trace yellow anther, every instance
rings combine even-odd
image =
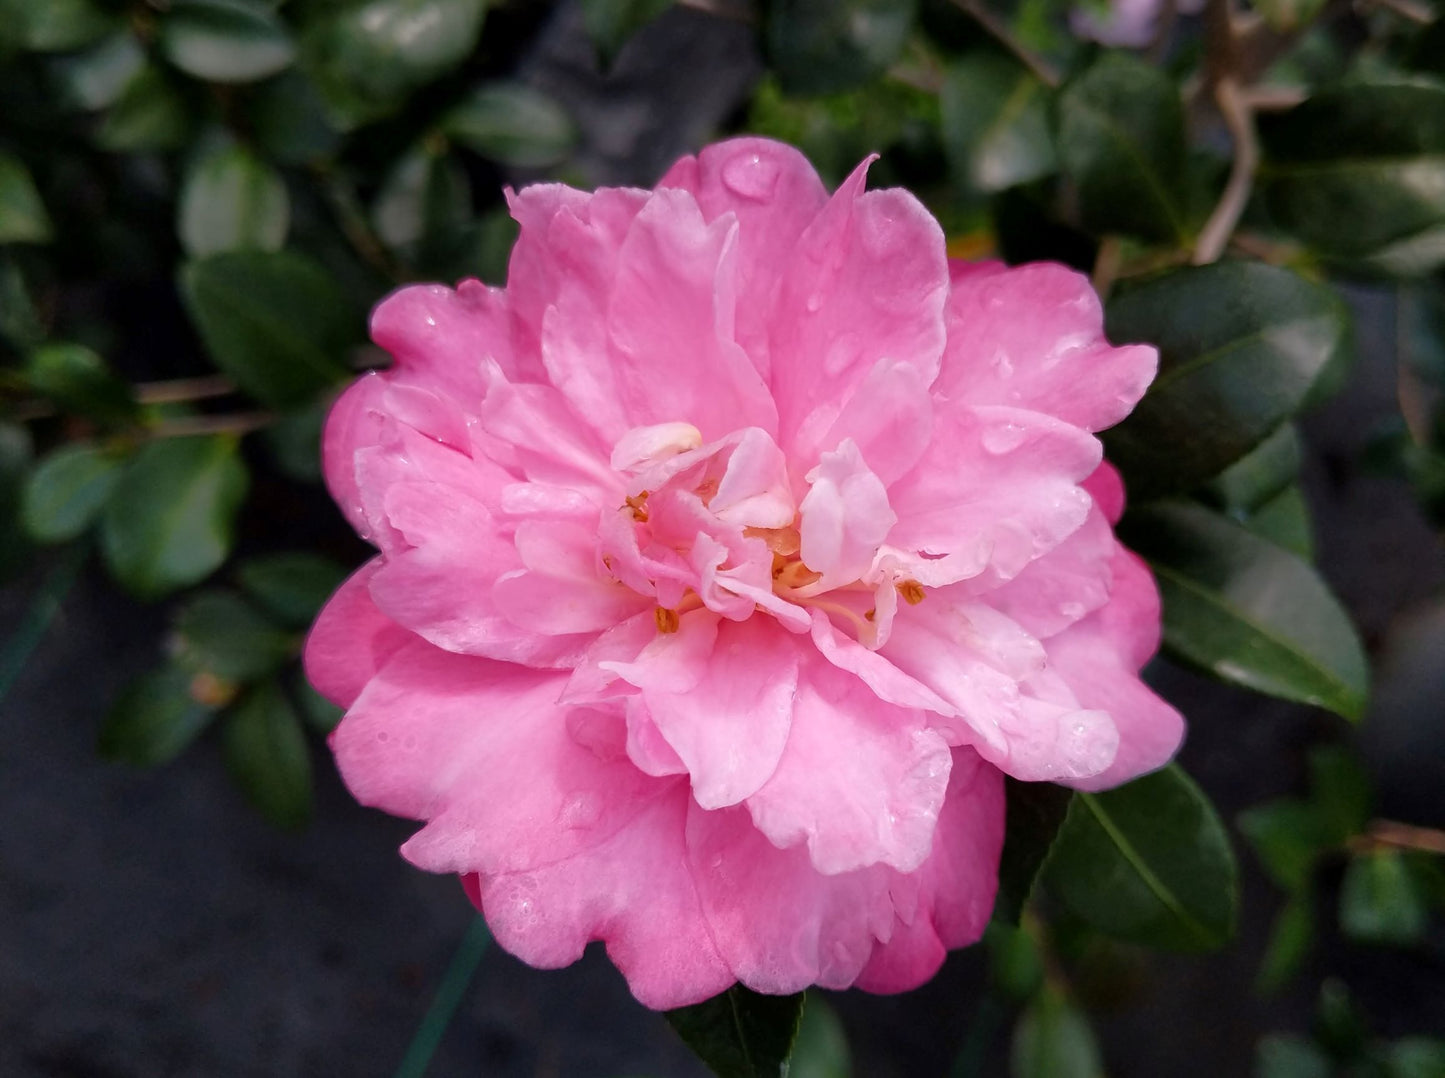
[[[680,617],[678,611],[672,609],[659,606],[654,611],[655,624],[659,632],[665,634],[677,633],[680,625]]]
[[[638,494],[629,496],[625,500],[625,508],[631,509],[633,519],[638,523],[648,522],[649,516],[646,505],[650,493],[645,490]]]
[[[876,608],[869,608],[863,615],[867,621],[872,622],[876,620]]]
[[[785,589],[793,589],[805,587],[821,579],[822,574],[810,569],[806,564],[799,560],[786,561],[781,570],[775,571],[774,578],[778,585]]]
[[[922,585],[917,580],[909,579],[896,583],[896,589],[903,599],[910,605],[916,605],[923,601],[926,593]]]

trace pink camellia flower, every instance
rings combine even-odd
[[[1154,349],[1105,342],[1098,300],[1081,276],[1058,266],[950,265],[938,223],[904,190],[865,191],[866,161],[831,196],[798,152],[770,141],[740,138],[678,162],[653,191],[532,186],[510,197],[521,228],[505,288],[410,286],[384,300],[371,329],[396,366],[361,378],[334,407],[324,437],[325,476],[348,519],[381,553],[344,584],[316,622],[305,657],[315,687],[348,710],[331,741],[343,778],[361,802],[427,823],[401,850],[419,868],[459,874],[501,945],[536,967],[563,967],[600,939],[639,1000],[656,1009],[695,1003],[739,982],[764,993],[789,993],[813,984],[892,993],[926,981],[949,950],[979,939],[994,903],[1003,826],[1003,775],[1103,789],[1164,764],[1181,741],[1182,719],[1136,677],[1159,640],[1159,606],[1151,576],[1111,533],[1124,493],[1092,433],[1126,416],[1157,368]]]

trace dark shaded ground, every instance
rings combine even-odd
[[[162,646],[163,614],[121,598],[95,573],[81,577],[0,712],[0,1074],[21,1078],[390,1075],[399,1060],[472,913],[456,883],[413,871],[394,852],[411,826],[354,806],[327,766],[319,772],[316,824],[301,837],[278,834],[258,819],[226,780],[215,746],[206,743],[163,771],[141,773],[99,761],[92,746],[105,706],[125,680],[154,663]],[[1416,514],[1404,485],[1362,475],[1354,460],[1372,425],[1394,412],[1390,306],[1379,295],[1360,295],[1363,361],[1346,393],[1307,424],[1313,452],[1307,476],[1323,570],[1356,615],[1383,669],[1376,711],[1360,736],[1385,792],[1385,812],[1425,824],[1445,825],[1442,715],[1445,643],[1442,550]],[[1278,899],[1246,854],[1240,940],[1223,954],[1202,957],[1142,956],[1135,991],[1097,1019],[1109,1073],[1120,1078],[1246,1075],[1260,1033],[1306,1025],[1322,975],[1343,975],[1382,1034],[1445,1031],[1445,975],[1437,939],[1433,958],[1353,948],[1330,936],[1290,993],[1266,1005],[1248,990]],[[536,972],[492,949],[430,1072],[436,1076],[692,1076],[704,1074],[660,1018],[640,1009],[600,953],[563,972]],[[532,67],[537,80],[580,101],[594,167],[608,180],[646,179],[724,118],[756,69],[746,41],[713,24],[701,39],[685,24],[659,30],[682,39],[659,96],[647,72],[628,68],[601,93],[578,60],[575,28],[564,21],[552,29]],[[1160,687],[1192,718],[1184,762],[1228,817],[1263,798],[1300,790],[1304,750],[1338,722],[1321,713],[1231,691],[1180,671],[1164,670]],[[933,985],[902,998],[834,997],[854,1040],[860,1078],[944,1075],[983,979],[980,954],[956,955]],[[41,578],[39,573],[0,594],[0,628],[16,626]]]

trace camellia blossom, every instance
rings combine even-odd
[[[1092,433],[1125,417],[1155,374],[1155,350],[1105,342],[1099,302],[1083,277],[1057,265],[950,264],[939,225],[908,192],[865,189],[866,161],[831,196],[799,153],[771,141],[739,138],[678,162],[653,191],[534,185],[509,197],[520,231],[505,286],[406,286],[377,306],[371,332],[396,365],[360,378],[333,407],[324,435],[325,477],[348,519],[380,552],[341,587],[312,628],[305,659],[314,686],[348,710],[331,741],[343,777],[360,802],[426,822],[401,850],[419,868],[459,874],[501,945],[536,967],[563,967],[600,939],[642,1003],[662,1009],[698,1002],[738,982],[765,993],[791,993],[810,985],[898,992],[931,978],[948,950],[979,939],[993,906],[1003,831],[1003,775],[1100,790],[1162,765],[1178,748],[1183,721],[1136,676],[1159,642],[1159,600],[1149,572],[1112,535],[1124,492]]]

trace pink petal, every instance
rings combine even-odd
[[[528,480],[597,492],[599,498],[621,502],[621,484],[610,468],[608,452],[591,428],[583,424],[562,395],[550,386],[510,382],[499,367],[486,368],[487,390],[480,411],[487,432],[512,447]]]
[[[1101,462],[1097,469],[1081,484],[1094,500],[1110,524],[1117,524],[1124,511],[1126,499],[1123,481],[1117,469],[1106,460]]]
[[[413,637],[381,612],[370,597],[369,584],[382,564],[381,559],[373,559],[351,575],[328,601],[310,630],[306,640],[303,657],[307,677],[319,693],[339,706],[349,707],[384,663]]]
[[[1031,561],[1050,550],[1084,523],[1092,501],[1076,484],[1096,469],[1102,452],[1097,440],[1074,427],[1037,413],[995,407],[947,407],[936,412],[933,442],[912,472],[889,487],[889,500],[899,520],[889,536],[890,546],[936,554],[985,554],[997,579],[1010,579]]]
[[[383,375],[373,372],[362,376],[349,386],[331,406],[324,425],[321,443],[322,468],[328,491],[353,529],[365,539],[370,531],[362,495],[357,483],[355,459],[357,450],[379,444],[386,420],[381,403],[387,387]]]
[[[870,467],[886,486],[905,474],[915,465],[926,449],[931,438],[933,406],[924,372],[912,364],[881,359],[858,386],[820,443],[822,447],[836,446],[845,439],[853,440]]]
[[[407,285],[393,292],[379,303],[371,315],[370,331],[374,342],[394,356],[400,370],[464,403],[479,401],[484,387],[480,372],[483,361],[495,362],[513,378],[534,379],[539,371],[529,353],[513,349],[508,293],[471,279],[461,282],[455,291],[440,284]]]
[[[897,519],[889,504],[888,494],[881,480],[869,469],[852,440],[845,440],[836,451],[823,453],[818,466],[809,475],[810,488],[799,507],[802,561],[823,577],[809,588],[819,592],[842,586],[861,578],[871,566],[875,555]]]
[[[739,138],[708,146],[695,158],[683,158],[659,181],[658,186],[681,188],[693,194],[707,223],[731,212],[739,223],[739,272],[736,338],[765,379],[771,367],[767,338],[767,318],[783,267],[787,265],[800,235],[827,202],[827,192],[807,159],[792,147],[767,139]]]
[[[943,307],[949,287],[942,231],[929,213],[913,196],[897,188],[864,193],[867,161],[846,180],[797,242],[772,310],[769,338],[772,389],[778,404],[782,445],[795,465],[806,471],[826,446],[821,440],[855,389],[882,358],[915,366],[927,384],[936,376],[944,342]]]
[[[756,826],[779,848],[806,842],[811,862],[821,874],[833,875],[882,863],[908,873],[927,857],[947,782],[951,758],[941,736],[925,727],[923,714],[886,705],[859,681],[819,658],[805,659],[800,668],[791,731],[774,776],[746,802]]]
[[[779,850],[756,828],[742,807],[705,812],[693,804],[686,826],[689,865],[717,950],[736,978],[760,993],[781,994],[796,992],[815,984],[829,988],[849,987],[867,962],[877,937],[888,935],[894,912],[888,893],[889,871],[883,866],[832,876],[820,875],[803,846]]]
[[[954,263],[947,311],[948,343],[935,391],[960,403],[1004,405],[1038,411],[1094,432],[1123,420],[1142,396],[1157,371],[1157,351],[1149,345],[1111,346],[1104,337],[1102,307],[1087,278],[1065,267],[1041,262],[1008,269],[997,263],[973,265]]]
[[[676,633],[661,635],[632,662],[613,667],[625,680],[639,687],[653,722],[687,768],[698,805],[708,809],[732,805],[754,794],[772,776],[788,742],[797,683],[797,654],[789,635],[768,619],[755,617],[744,622],[725,621],[707,611],[685,615]]]
[[[531,871],[483,878],[477,883],[481,907],[499,944],[533,966],[556,969],[579,959],[589,940],[605,940],[609,956],[626,978],[631,991],[644,1006],[660,1010],[695,1004],[728,988],[735,979],[713,943],[685,858],[684,829],[689,806],[681,790],[657,798],[608,840],[567,860]]]
[[[332,735],[332,747],[345,782],[361,803],[429,823],[403,846],[404,856],[429,871],[494,873],[525,870],[565,859],[612,836],[669,785],[641,774],[626,760],[604,760],[569,736],[566,709],[555,702],[567,675],[447,653],[417,640],[398,651],[370,682]]]
[[[978,588],[988,605],[1011,619],[1039,639],[1051,637],[1107,602],[1113,579],[1110,559],[1117,544],[1103,514],[1096,509],[1089,513],[1084,525],[1046,554],[1029,564],[1015,577],[994,588]]]
[[[734,338],[738,257],[736,220],[728,216],[706,224],[693,198],[684,191],[665,188],[658,190],[639,213],[620,252],[608,313],[618,392],[630,426],[686,421],[699,429],[705,441],[718,439],[742,427],[757,426],[770,433],[776,430],[776,411],[761,377]]]
[[[1004,827],[1004,794],[1001,774],[967,749],[955,749],[948,793],[937,824],[932,854],[914,876],[920,895],[911,918],[900,916],[888,941],[877,945],[855,985],[869,992],[888,993],[910,990],[934,976],[946,950],[973,944],[984,934],[994,903]]]

